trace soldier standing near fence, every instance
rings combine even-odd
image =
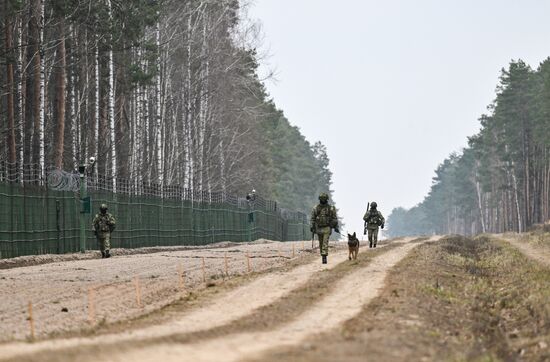
[[[113,215],[107,212],[108,208],[106,204],[101,204],[100,209],[100,213],[95,215],[93,222],[93,227],[95,235],[99,245],[99,248],[101,252],[102,258],[110,258],[110,238],[111,234],[114,230],[116,225],[116,221]]]
[[[311,219],[311,232],[317,234],[318,236],[320,251],[322,258],[322,263],[327,265],[327,260],[330,234],[331,236],[332,229],[338,233],[339,233],[338,224],[338,219],[336,211],[336,208],[328,203],[329,197],[327,193],[321,193],[319,197],[319,204],[313,208]]]

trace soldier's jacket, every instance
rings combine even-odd
[[[326,227],[335,228],[338,226],[338,220],[336,210],[334,206],[327,204],[325,205],[319,204],[312,210],[311,219],[311,225],[314,229]]]
[[[367,224],[367,228],[370,229],[376,229],[380,226],[384,225],[385,224],[385,220],[380,211],[371,209],[365,213],[363,219]]]
[[[103,237],[114,231],[116,225],[116,221],[113,215],[109,213],[104,214],[100,213],[96,214],[93,220],[93,227],[99,237]]]

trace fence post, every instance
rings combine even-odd
[[[93,287],[89,287],[88,290],[88,318],[89,324],[93,326],[95,323],[95,290]]]
[[[229,277],[228,268],[227,252],[225,252],[224,256],[225,272],[226,276]]]
[[[84,164],[79,166],[80,186],[80,207],[81,205],[80,214],[80,252],[84,253],[86,249],[86,208],[85,203],[87,199],[87,190],[86,169],[86,165]]]
[[[60,254],[61,252],[61,245],[60,247],[61,241],[61,235],[60,216],[60,200],[58,199],[55,200],[56,208],[56,220],[57,240],[57,253]]]
[[[35,338],[35,327],[34,322],[33,309],[32,302],[29,301],[28,306],[28,316],[30,331],[30,336],[31,340],[34,340]]]

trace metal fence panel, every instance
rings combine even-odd
[[[117,226],[112,236],[112,247],[131,248],[155,246],[204,245],[221,241],[231,241],[238,242],[263,238],[284,241],[305,240],[309,234],[309,223],[305,214],[279,209],[276,202],[259,198],[252,204],[243,199],[215,194],[191,192],[182,188],[174,187],[137,186],[129,183],[125,184],[117,182],[117,193],[113,192],[106,187],[100,187],[92,182],[88,185],[92,202],[92,214],[87,215],[88,221],[86,229],[86,249],[98,249],[92,230],[92,218],[101,203],[107,203],[110,211],[117,219]],[[0,258],[10,258],[20,256],[52,253],[57,254],[79,251],[79,215],[81,207],[78,193],[66,191],[54,191],[42,185],[0,181]],[[112,181],[104,180],[105,185],[112,185]]]

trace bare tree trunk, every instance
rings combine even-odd
[[[147,87],[145,85],[141,87],[142,91],[142,95],[143,123],[143,155],[144,165],[143,170],[146,182],[150,183],[151,179],[151,167],[150,148],[150,126],[149,101]],[[143,66],[145,70],[146,65],[144,61]]]
[[[143,119],[144,121],[142,86],[137,86],[135,92],[136,94],[135,99],[136,115],[134,131],[135,131],[135,147],[134,152],[136,171],[136,176],[138,183],[142,183],[143,175],[145,169],[144,164],[144,155],[143,146],[144,134]],[[140,52],[138,50],[137,56],[139,61],[140,56]]]
[[[478,204],[480,216],[480,220],[482,228],[482,232],[485,233],[486,231],[484,212],[484,210],[482,204],[482,200],[481,189],[479,181],[475,181],[477,196]]]
[[[161,187],[164,183],[164,173],[163,166],[164,154],[162,134],[162,112],[161,105],[162,107],[161,96],[161,59],[160,36],[160,22],[157,21],[155,30],[157,54],[156,65],[157,71],[155,92],[156,114],[156,152],[157,160],[156,158],[157,180]],[[156,16],[159,16],[158,11]]]
[[[36,120],[38,116],[39,88],[39,62],[37,58],[40,57],[38,41],[38,23],[35,10],[35,2],[29,4],[27,41],[29,44],[26,61],[28,65],[23,69],[29,69],[23,71],[24,76],[23,79],[25,83],[24,112],[24,125],[22,128],[24,151],[24,163],[28,169],[24,172],[28,175],[32,175],[35,170],[30,168],[32,163],[38,162],[37,149]]]
[[[33,169],[32,175],[35,180],[42,180],[44,165],[44,110],[45,102],[44,98],[45,88],[45,73],[43,55],[44,54],[43,45],[44,9],[44,0],[36,0],[35,4],[30,6],[31,17],[30,22],[30,26],[32,29],[32,41],[34,45],[31,57],[33,62],[32,120],[33,120],[32,149],[32,164],[38,169]]]
[[[44,4],[45,0],[39,0],[39,54],[37,54],[37,62],[39,74],[38,91],[39,97],[37,101],[38,126],[39,154],[39,166],[40,178],[44,178],[45,166],[45,139],[44,135],[45,117],[45,74],[44,51],[44,15],[45,11]]]
[[[82,52],[78,54],[80,61],[84,60],[84,65],[81,64],[78,74],[79,84],[77,96],[78,103],[78,109],[77,113],[79,132],[79,158],[74,161],[78,164],[87,160],[92,154],[95,158],[95,153],[91,153],[90,146],[90,136],[93,130],[91,126],[93,123],[92,119],[96,116],[91,111],[90,90],[92,89],[90,85],[90,65],[88,52]],[[84,45],[83,49],[90,49],[88,31],[87,29],[82,33],[82,38],[80,43]]]
[[[108,113],[109,135],[110,143],[112,176],[115,177],[117,174],[117,153],[116,149],[115,126],[115,116],[114,112],[115,108],[114,72],[113,51],[112,36],[110,46],[109,44],[108,61],[109,78],[108,85]],[[112,24],[113,18],[111,0],[107,0],[109,19],[110,24]],[[116,191],[116,182],[113,178],[113,191]]]
[[[194,176],[193,173],[194,168],[193,159],[191,152],[191,146],[192,138],[191,134],[192,120],[192,109],[191,105],[192,101],[191,77],[192,45],[192,33],[191,16],[189,16],[187,23],[187,51],[186,74],[186,79],[184,93],[185,95],[184,122],[182,122],[183,132],[185,135],[185,164],[186,166],[184,178],[184,187],[191,190],[193,187],[193,180]]]
[[[69,29],[69,33],[72,39],[70,48],[70,64],[68,80],[70,92],[69,93],[69,118],[70,126],[69,131],[72,161],[71,159],[71,167],[75,170],[78,166],[78,161],[80,158],[80,150],[78,146],[82,142],[80,129],[78,121],[80,112],[76,107],[80,108],[80,103],[77,99],[77,87],[76,62],[75,51],[80,46],[79,41],[78,33],[71,23]]]
[[[66,54],[64,30],[64,23],[62,20],[59,25],[59,31],[60,38],[57,51],[56,89],[55,101],[56,105],[56,116],[55,118],[57,123],[56,127],[55,136],[56,144],[54,148],[54,164],[57,169],[62,169],[63,164],[65,132],[66,82]]]
[[[15,57],[15,53],[13,47],[13,25],[11,20],[13,17],[9,2],[5,1],[5,11],[6,17],[5,21],[6,51],[8,55],[6,64],[7,64],[7,111],[8,120],[7,139],[8,161],[10,165],[9,169],[11,178],[15,175],[17,157],[16,159],[15,128],[15,123],[14,80],[14,69],[13,64]]]
[[[95,38],[94,69],[95,86],[94,93],[94,108],[93,129],[93,133],[91,145],[90,149],[90,153],[94,155],[96,161],[99,161],[99,149],[100,144],[99,140],[100,108],[100,72],[99,49],[99,42],[95,34],[96,40]],[[96,167],[95,170],[97,176],[99,167]]]
[[[519,234],[523,231],[522,224],[522,219],[520,206],[519,202],[518,185],[517,179],[515,175],[515,171],[513,165],[512,163],[512,168],[511,173],[512,183],[514,194],[515,203],[517,216],[517,229]]]
[[[24,180],[24,173],[25,137],[24,133],[25,119],[25,97],[24,95],[26,91],[25,82],[25,76],[26,72],[23,71],[23,62],[26,57],[26,50],[29,46],[23,46],[24,42],[26,42],[26,38],[24,36],[23,15],[20,15],[18,22],[18,43],[17,45],[19,49],[17,63],[17,73],[18,77],[17,85],[18,107],[18,124],[19,146],[19,178],[22,183]]]

